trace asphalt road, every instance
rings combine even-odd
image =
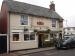
[[[60,50],[52,49],[54,50],[50,50],[41,52],[31,54],[23,55],[21,56],[75,56],[75,49],[64,50]]]

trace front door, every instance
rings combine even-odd
[[[0,53],[3,53],[7,51],[7,37],[5,36],[0,36]]]
[[[39,34],[38,39],[38,45],[39,49],[41,47],[43,47],[43,34]]]

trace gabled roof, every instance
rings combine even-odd
[[[33,15],[37,16],[41,16],[51,18],[63,19],[62,18],[59,14],[54,11],[51,11],[50,9],[42,7],[29,4],[21,2],[15,1],[6,1],[8,9],[9,12],[13,12],[22,13]]]

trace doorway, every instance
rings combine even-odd
[[[43,47],[43,34],[39,34],[38,37],[38,47],[41,48]]]
[[[7,51],[7,36],[0,36],[0,53],[3,53]]]

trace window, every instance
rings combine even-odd
[[[35,40],[35,34],[31,34],[33,33],[29,34],[24,34],[24,41],[31,40]]]
[[[19,34],[13,34],[13,41],[19,41]]]
[[[21,15],[21,25],[28,25],[28,16],[26,15]]]
[[[52,27],[56,27],[56,20],[54,19],[52,19]]]
[[[60,20],[59,25],[60,28],[63,27],[63,22],[61,21]]]
[[[51,38],[53,38],[53,34],[51,32],[50,37]]]
[[[49,35],[44,35],[45,41],[49,41],[48,36]]]
[[[45,34],[44,37],[44,41],[50,41],[50,38],[48,34]]]
[[[35,34],[30,34],[30,40],[35,40]]]
[[[29,34],[24,34],[24,40],[29,40]]]

